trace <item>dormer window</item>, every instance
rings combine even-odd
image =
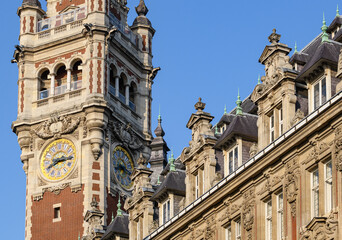
[[[275,134],[274,121],[274,114],[273,111],[269,118],[270,120],[270,130],[269,128],[270,134],[270,142],[273,142],[275,138]]]
[[[313,86],[313,91],[314,109],[316,109],[321,105],[326,102],[327,98],[327,91],[326,82],[326,78],[323,78],[315,84]]]
[[[278,108],[279,120],[279,135],[282,135],[283,133],[283,110],[281,105],[279,109]]]

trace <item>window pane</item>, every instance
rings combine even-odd
[[[230,175],[233,171],[233,152],[230,152],[229,155],[229,173]]]
[[[284,228],[283,211],[283,193],[281,193],[277,196],[278,206],[277,212],[278,224],[277,230],[278,232],[278,239],[283,239],[284,237]]]
[[[322,95],[321,104],[322,104],[326,102],[326,79],[324,78],[321,83],[321,97]]]
[[[232,239],[231,232],[231,226],[229,226],[226,230],[226,240],[231,240]]]
[[[235,171],[238,167],[238,148],[237,146],[234,150],[234,169]]]
[[[318,108],[319,106],[319,83],[315,85],[314,88],[314,109]]]
[[[327,163],[326,162],[325,169],[325,187],[326,195],[325,193],[326,209],[326,213],[330,212],[332,209],[333,203],[333,199],[332,182],[332,163],[331,161]]]
[[[265,218],[266,222],[266,238],[267,240],[271,240],[272,238],[272,202],[271,200],[266,203],[266,220]]]
[[[315,217],[319,216],[319,179],[318,170],[315,170],[312,174],[312,199],[313,213],[313,217]]]

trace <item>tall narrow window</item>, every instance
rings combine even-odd
[[[228,168],[229,172],[228,174],[231,174],[232,173],[234,168],[233,165],[233,151],[231,151],[230,153],[229,151],[228,158],[228,164],[229,170]]]
[[[325,164],[325,212],[327,213],[331,211],[332,209],[333,199],[332,192],[332,163],[330,160],[329,162]]]
[[[283,133],[283,112],[282,105],[279,109],[279,135],[282,135]]]
[[[205,173],[203,168],[202,173],[202,194],[204,194],[205,190],[205,183],[204,185],[205,181]]]
[[[316,170],[312,172],[312,202],[311,200],[312,206],[312,216],[314,217],[318,217],[319,215],[319,173],[317,168]]]
[[[230,174],[237,170],[237,169],[239,166],[238,148],[239,147],[236,147],[228,153],[228,169],[229,173],[227,174]]]
[[[281,193],[277,195],[277,227],[277,231],[278,239],[282,240],[283,238],[284,240],[284,222],[283,215],[284,217],[283,210],[283,193]]]
[[[199,175],[197,171],[197,174],[195,176],[195,198],[197,199],[199,196]]]
[[[60,207],[55,207],[54,210],[54,219],[59,219],[60,217]]]
[[[236,222],[236,240],[241,240],[241,221],[239,220],[237,221]]]
[[[270,117],[270,142],[273,142],[275,138],[274,125],[274,113],[272,113],[272,115]]]
[[[167,200],[163,205],[163,224],[165,224],[168,220],[169,222],[170,216],[170,200]]]
[[[265,217],[266,225],[266,231],[265,236],[266,234],[266,240],[272,240],[272,200],[268,200],[270,201],[266,202],[265,210],[266,210],[265,214],[266,218]]]
[[[139,240],[140,238],[140,230],[141,232],[140,227],[140,223],[138,220],[137,225],[137,239]]]
[[[323,78],[322,80],[315,84],[313,89],[314,109],[318,108],[321,105],[326,102],[327,98],[327,91],[326,82],[326,78]]]
[[[226,229],[226,240],[232,240],[232,235],[231,228],[230,224]]]

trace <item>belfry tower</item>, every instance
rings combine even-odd
[[[25,239],[39,240],[76,239],[80,236],[86,239],[96,239],[101,233],[101,224],[106,225],[110,223],[112,215],[116,215],[118,198],[122,200],[131,195],[132,185],[130,176],[137,165],[136,161],[139,157],[150,158],[151,128],[151,94],[153,81],[159,69],[152,66],[152,39],[155,31],[146,16],[148,10],[143,0],[136,7],[137,17],[131,27],[127,23],[127,15],[129,11],[126,0],[48,0],[46,13],[38,0],[24,0],[17,12],[20,18],[20,43],[16,48],[12,62],[17,63],[19,71],[18,86],[18,118],[12,125],[13,131],[17,134],[22,153],[20,157],[26,174],[26,216]]]

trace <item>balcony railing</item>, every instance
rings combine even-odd
[[[55,93],[54,91],[54,96],[60,95],[65,93],[67,90],[67,85],[62,85],[54,88]],[[77,90],[81,88],[82,88],[82,80],[80,80],[71,83],[71,91]],[[50,90],[44,90],[39,92],[39,99],[44,99],[50,97]]]
[[[132,102],[130,100],[129,105],[130,109],[135,112],[136,110],[136,105]]]
[[[116,27],[117,27],[120,32],[126,37],[130,40],[131,43],[135,46],[137,45],[137,41],[138,39],[137,35],[133,33],[128,25],[126,24],[121,23],[114,15],[114,14],[111,13],[109,14],[110,18],[110,23]]]
[[[39,32],[53,28],[76,21],[83,19],[86,17],[86,9],[87,8],[83,7],[59,15],[49,18],[38,21],[37,26],[37,31]]]
[[[123,103],[125,104],[126,103],[126,99],[124,95],[120,93],[119,94],[119,100]]]
[[[109,87],[109,91],[111,95],[112,94],[114,96],[116,96],[116,91],[115,86],[114,88],[111,84]]]

